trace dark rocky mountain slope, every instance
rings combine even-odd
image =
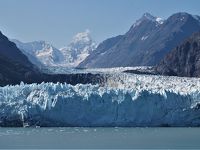
[[[113,38],[106,40],[99,45],[96,50],[81,63],[78,67],[83,68],[95,68],[132,66],[150,66],[155,65],[160,62],[161,59],[172,49],[182,42],[186,38],[196,32],[200,30],[200,21],[199,16],[194,16],[187,13],[177,13],[172,15],[166,20],[162,20],[147,13],[145,13],[130,29],[126,34]]]
[[[18,49],[14,43],[9,41],[7,37],[5,36],[0,32],[0,75],[0,85],[11,84],[16,84],[20,82],[20,81],[33,82],[40,77],[38,69],[31,63],[29,61],[27,57]]]
[[[194,34],[186,40],[181,44],[171,51],[170,52],[156,67],[156,71],[161,74],[164,75],[184,76],[191,77],[200,77],[200,32]]]

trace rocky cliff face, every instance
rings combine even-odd
[[[174,49],[161,61],[159,65],[157,65],[156,69],[160,74],[167,75],[183,76],[192,77],[200,77],[200,32],[193,34],[191,37],[186,40],[181,44]]]

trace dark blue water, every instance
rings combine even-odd
[[[0,148],[3,149],[52,149],[200,149],[200,128],[0,128]]]

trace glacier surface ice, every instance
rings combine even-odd
[[[24,123],[34,126],[200,126],[200,79],[196,78],[190,78],[168,77],[149,75],[136,75],[124,73],[107,74],[105,83],[97,85],[85,84],[86,85],[80,84],[75,85],[56,83],[27,84],[21,83],[21,85],[0,87],[0,126],[20,126]]]

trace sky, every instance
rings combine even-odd
[[[108,38],[122,34],[128,31],[132,24],[146,12],[148,12],[155,16],[158,16],[165,19],[174,13],[179,12],[187,12],[196,15],[200,15],[200,0],[0,0],[0,30],[8,37],[17,39],[23,42],[28,42],[38,40],[44,40],[49,42],[53,45],[58,48],[65,46],[72,40],[72,38],[76,33],[85,31],[87,29],[91,30],[91,35],[94,40],[99,43]]]

